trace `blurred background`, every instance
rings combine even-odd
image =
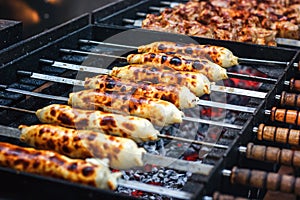
[[[23,22],[23,37],[26,38],[67,21],[84,13],[89,12],[106,4],[115,1],[113,0],[0,0],[0,19],[18,20]]]

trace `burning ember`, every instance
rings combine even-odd
[[[180,189],[184,186],[188,179],[192,174],[189,172],[184,172],[180,173],[173,170],[162,168],[152,167],[152,170],[149,172],[144,172],[140,170],[131,170],[127,172],[123,172],[123,178],[126,180],[134,180],[153,185],[161,186],[174,189],[176,190]],[[122,187],[118,187],[118,192],[121,193],[140,198],[160,200],[167,200],[172,198],[166,197],[162,197],[162,196],[132,189],[130,189]]]

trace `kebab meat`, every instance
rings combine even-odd
[[[205,58],[210,60],[222,67],[230,67],[238,64],[238,59],[228,48],[210,45],[185,44],[166,41],[159,41],[144,45],[138,47],[138,52],[143,53],[159,53],[174,54],[185,57],[186,55],[188,59],[194,59]],[[212,65],[209,61],[208,66]]]
[[[210,80],[212,81],[217,80],[222,78],[224,77],[219,77],[219,74],[226,74],[226,69],[222,68],[218,65],[206,59],[194,59],[188,58],[181,55],[173,55],[161,53],[145,53],[141,54],[131,54],[127,56],[127,59],[128,63],[133,64],[151,64],[156,66],[160,66],[160,65],[169,67],[177,71],[187,71],[200,73],[204,75]]]
[[[135,142],[129,139],[125,138],[106,135],[98,132],[83,130],[78,130],[66,128],[54,125],[44,124],[36,125],[30,126],[20,125],[19,128],[21,132],[20,140],[30,145],[40,149],[52,150],[67,156],[74,158],[79,158],[83,159],[88,158],[109,159],[109,166],[115,169],[127,169],[143,165],[142,154],[146,151],[142,148],[139,148]]]
[[[113,190],[117,188],[117,178],[122,175],[119,173],[111,173],[107,165],[104,161],[101,162],[97,160],[93,159],[87,160],[87,161],[79,159],[72,159],[54,152],[46,150],[38,150],[31,148],[27,148],[21,147],[14,145],[8,143],[0,142],[0,165],[4,167],[8,167],[20,171],[57,178],[74,182],[88,185],[93,186],[104,189],[109,189]]]
[[[76,109],[66,105],[52,104],[41,109],[37,110],[36,115],[42,123],[47,123],[60,125],[65,127],[74,128],[80,130],[89,130],[101,132],[106,134],[119,136],[132,139],[137,142],[150,141],[157,140],[157,136],[159,132],[155,129],[151,123],[146,119],[133,116],[127,116],[116,114],[99,111]]]
[[[97,110],[102,110],[108,112],[118,113],[122,114],[133,115],[144,118],[148,119],[154,124],[161,126],[165,126],[171,124],[178,123],[182,122],[183,113],[173,104],[169,102],[162,100],[154,98],[148,98],[140,96],[127,94],[129,95],[103,92],[98,89],[91,89],[72,93],[70,93],[69,98],[68,104],[78,108]]]
[[[247,42],[272,46],[276,45],[275,37],[281,37],[295,39],[300,39],[299,19],[300,13],[298,1],[289,1],[284,3],[276,1],[262,1],[250,0],[252,1],[232,0],[228,1],[222,0],[213,0],[211,1],[190,1],[185,4],[180,4],[173,8],[167,8],[158,15],[152,14],[148,14],[142,24],[142,28],[154,30],[211,38],[225,40],[229,40],[243,42]]]
[[[205,94],[210,94],[210,82],[207,77],[201,74],[196,72],[176,71],[173,70],[168,67],[164,66],[143,65],[137,64],[132,65],[128,65],[123,67],[114,67],[112,70],[111,75],[123,79],[139,81],[146,81],[154,83],[179,84],[178,85],[185,86],[193,93],[197,96],[201,96]],[[220,72],[217,76],[212,78],[220,80],[227,78],[227,74],[222,73]]]
[[[161,83],[155,84],[148,82],[135,82],[106,75],[100,75],[90,78],[86,78],[84,84],[85,82],[85,88],[94,89],[98,89],[104,92],[115,92],[121,94],[127,94],[138,95],[150,98],[155,98],[171,102],[177,107],[181,109],[190,108],[196,106],[196,101],[197,97],[187,88],[188,87],[172,84]]]

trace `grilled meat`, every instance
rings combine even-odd
[[[14,145],[8,143],[0,142],[0,165],[4,167],[8,167],[16,170],[52,177],[97,187],[100,188],[113,190],[117,188],[117,179],[120,175],[120,173],[111,173],[108,167],[100,162],[96,165],[83,160],[75,159],[71,159],[67,157],[51,151],[43,150],[38,150],[31,148],[27,148],[21,147]]]
[[[178,54],[175,56],[182,55],[186,55],[190,56],[194,59],[199,59],[200,56],[200,58],[207,57],[209,58],[218,65],[222,66],[223,67],[228,67],[233,66],[238,64],[238,57],[234,56],[232,52],[226,48],[217,46],[206,45],[186,44],[181,44],[173,42],[161,41],[157,42],[154,42],[150,44],[141,46],[138,48],[138,52],[147,53],[173,53]],[[209,62],[208,61],[207,65],[211,66],[213,65]]]
[[[125,80],[115,77],[104,75],[100,75],[90,78],[86,78],[85,83],[86,88],[94,89],[98,89],[104,92],[115,92],[121,94],[127,94],[138,95],[150,98],[155,98],[171,102],[177,107],[181,109],[194,107],[196,104],[196,97],[187,87],[178,85],[162,84],[163,83],[158,84],[154,84],[147,82],[136,82]]]
[[[134,64],[123,67],[114,67],[112,70],[112,75],[124,79],[128,79],[134,81],[148,81],[154,83],[179,84],[178,85],[185,86],[193,93],[197,96],[201,96],[204,94],[210,94],[210,83],[207,77],[201,74],[194,72],[178,71],[174,71],[168,67],[162,66],[144,65]],[[221,73],[218,77],[210,77],[219,80],[223,78]]]
[[[66,105],[54,104],[45,107],[41,109],[37,110],[36,114],[41,122],[46,123],[57,124],[65,127],[74,128],[81,130],[88,130],[99,131],[106,134],[119,136],[121,137],[133,139],[137,142],[149,141],[156,140],[158,132],[149,121],[143,118],[136,117],[132,116],[125,116],[117,114],[110,113],[98,111],[84,110],[78,109],[74,109]]]
[[[125,138],[111,136],[96,132],[91,131],[70,129],[54,125],[45,124],[43,125],[24,126],[24,125],[19,126],[21,133],[20,140],[30,145],[40,149],[52,150],[73,158],[89,158],[93,157],[101,159],[109,159],[109,166],[116,169],[129,169],[129,168],[143,165],[142,158],[142,153],[146,152],[143,148],[139,148],[132,140]]]
[[[134,64],[155,64],[156,66],[163,65],[167,66],[177,71],[186,71],[197,72],[202,74],[209,78],[212,82],[214,78],[215,77],[219,77],[223,75],[223,77],[227,77],[226,72],[226,70],[222,68],[218,65],[209,61],[210,60],[204,59],[193,59],[185,58],[184,56],[180,55],[169,55],[162,53],[145,53],[143,54],[132,54],[128,55],[127,59],[129,63]]]
[[[210,38],[254,43],[273,46],[276,45],[275,37],[280,37],[296,39],[300,39],[299,28],[299,9],[297,9],[300,3],[299,1],[276,1],[272,0],[264,1],[251,0],[247,1],[239,0],[213,0],[211,1],[190,1],[185,4],[181,4],[171,9],[166,9],[158,15],[148,14],[142,24],[142,28],[160,31],[164,31]]]
[[[160,126],[165,126],[171,124],[177,123],[181,123],[183,114],[175,105],[169,102],[153,98],[148,98],[135,95],[124,95],[113,93],[105,93],[97,89],[91,89],[72,93],[70,93],[70,97],[68,103],[74,107],[89,109],[103,110],[109,112],[125,114],[129,115],[133,115],[141,117],[148,119],[153,123]]]

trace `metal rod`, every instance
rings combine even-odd
[[[53,82],[66,84],[78,86],[83,86],[85,85],[84,81],[66,78],[55,76],[42,74],[31,72],[20,70],[16,73],[23,75],[29,76],[29,77],[41,80],[51,81]],[[241,106],[230,104],[216,102],[212,101],[197,99],[196,101],[198,105],[205,106],[213,107],[217,108],[226,109],[230,110],[243,112],[250,113],[254,113],[256,109],[256,108],[249,107],[245,106]]]
[[[163,186],[158,186],[142,183],[135,181],[126,180],[122,179],[118,179],[117,181],[118,185],[123,187],[130,188],[142,191],[154,193],[176,198],[187,200],[193,198],[193,194],[192,194],[188,192],[175,190],[169,188],[161,187]],[[18,129],[0,125],[0,135],[8,137],[10,137],[18,139],[20,138],[21,133]],[[206,169],[212,169],[213,166],[207,165],[202,165],[204,164],[201,165],[208,168]],[[183,161],[186,162],[188,161]]]
[[[211,143],[200,141],[194,140],[183,138],[178,137],[174,136],[159,134],[158,133],[158,137],[167,139],[171,139],[180,141],[190,143],[202,145],[210,147],[218,148],[223,149],[228,149],[229,147],[225,145],[223,145]]]
[[[263,92],[261,92],[250,90],[245,89],[235,88],[230,87],[222,86],[211,84],[211,88],[210,86],[211,91],[218,92],[223,92],[231,94],[246,96],[251,97],[263,99],[266,97],[267,93]]]
[[[166,5],[172,8],[179,5],[181,3],[176,2],[162,1],[160,1],[160,4],[165,5]]]
[[[142,20],[132,20],[134,19],[123,18],[122,20],[123,22],[131,24],[136,27],[141,27],[142,25]]]
[[[277,61],[265,60],[257,59],[239,58],[238,57],[239,62],[244,63],[250,63],[256,64],[254,63],[261,64],[270,64],[275,65],[273,64],[279,65],[283,65],[287,66],[289,63],[290,62]],[[82,43],[89,44],[101,45],[112,46],[126,48],[135,49],[139,48],[136,46],[124,45],[111,43],[95,41],[91,40],[80,39],[79,41]],[[293,64],[294,67],[298,67],[298,64],[296,63]]]
[[[28,113],[30,114],[34,114],[37,112],[29,110],[20,108],[12,107],[1,105],[0,104],[0,109],[12,110],[20,112]]]
[[[72,70],[84,72],[89,72],[99,74],[105,74],[109,75],[111,71],[111,70],[103,68],[99,68],[86,66],[80,65],[72,64],[56,61],[45,59],[40,59],[40,62],[43,62],[49,64],[54,67],[57,67]]]
[[[276,83],[277,81],[277,79],[270,78],[264,77],[255,76],[247,74],[243,74],[230,72],[227,72],[227,75],[231,78],[242,78],[247,80],[251,80],[255,81],[264,82]]]
[[[57,96],[53,95],[49,95],[40,93],[32,92],[29,91],[12,88],[6,88],[5,91],[17,93],[27,95],[36,97],[49,99],[54,100],[58,100],[68,102],[68,98],[64,97]],[[219,126],[221,126],[234,129],[241,129],[244,127],[237,125],[236,125],[220,122],[207,120],[203,119],[199,119],[188,117],[183,117],[183,120],[188,121],[200,123],[209,124]]]
[[[227,76],[228,75],[235,78],[243,78],[249,80],[258,81],[269,82],[276,83],[277,81],[277,79],[268,78],[264,77],[255,76],[247,74],[242,74],[230,72],[227,72]],[[69,53],[75,53],[87,55],[95,55],[99,56],[115,58],[125,60],[127,61],[127,58],[125,57],[118,56],[107,54],[95,53],[91,52],[81,51],[69,49],[62,49],[61,48],[62,52]]]
[[[189,139],[173,136],[166,135],[160,134],[158,134],[158,137],[166,139],[170,139],[179,141],[184,142],[196,144],[212,147],[217,148],[224,149],[228,149],[229,147],[225,145],[222,145],[216,144],[200,141]],[[34,114],[35,116],[36,112],[35,111],[24,109],[13,107],[0,105],[0,109],[12,110],[16,111],[21,112],[32,114]]]
[[[118,59],[126,60],[126,58],[119,56],[104,54],[98,53],[88,52],[77,50],[67,49],[61,48],[59,51],[66,53],[70,53],[71,54],[75,53],[80,54],[90,55],[101,56],[106,57],[110,57]]]
[[[232,124],[224,123],[225,122],[210,121],[212,120],[199,119],[188,117],[184,117],[183,120],[188,121],[200,123],[208,124],[212,125],[221,126],[229,128],[241,130],[244,127],[242,126]]]
[[[236,88],[221,86],[211,84],[211,90],[217,92],[223,92],[231,94],[247,96],[256,98],[260,98],[264,99],[266,97],[267,93],[254,91],[250,90]],[[71,64],[55,61],[43,59],[40,61],[50,64],[51,62],[51,66],[56,67],[74,70],[76,70],[80,69],[80,71],[85,72],[91,72],[110,75],[111,71],[111,70],[101,68],[97,68],[84,66]]]
[[[232,174],[231,170],[227,170],[225,169],[223,170],[222,171],[222,175],[225,176],[229,176],[227,177],[231,176],[231,172]]]
[[[247,151],[247,147],[241,146],[238,148],[239,152],[244,153],[248,152]]]
[[[168,7],[159,7],[153,6],[149,6],[149,10],[158,11],[158,12],[162,12]]]
[[[236,111],[244,112],[249,113],[254,113],[256,109],[256,108],[249,107],[245,106],[233,105],[234,104],[220,103],[218,102],[205,100],[197,99],[197,104],[202,106],[206,106],[218,108],[231,110]]]
[[[66,103],[68,100],[68,98],[64,97],[57,96],[44,94],[35,92],[31,92],[29,91],[23,90],[12,88],[6,88],[5,91],[10,92],[26,95],[32,96],[35,97],[43,98],[53,100],[65,101]]]

